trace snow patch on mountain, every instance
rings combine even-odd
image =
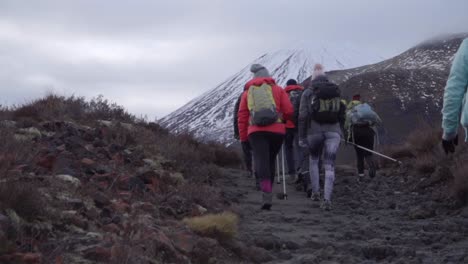
[[[314,48],[281,50],[263,55],[223,82],[213,89],[203,94],[161,120],[161,124],[175,133],[186,132],[191,132],[198,138],[204,140],[213,140],[225,143],[233,143],[233,111],[235,103],[242,92],[245,84],[252,78],[252,74],[249,70],[251,64],[258,63],[263,65],[268,69],[279,85],[285,85],[288,79],[295,79],[300,83],[310,76],[314,64],[321,63],[325,66],[326,70],[341,70],[374,63],[383,60],[379,55],[372,53],[368,54],[361,50],[348,44],[340,45],[327,44]]]

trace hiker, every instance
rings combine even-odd
[[[443,117],[442,125],[443,129],[442,145],[446,154],[454,153],[455,149],[458,144],[458,130],[460,121],[465,130],[465,141],[468,141],[468,106],[467,97],[468,75],[468,39],[465,39],[461,44],[455,56],[445,89],[443,107],[442,113]]]
[[[299,114],[300,100],[304,89],[302,86],[298,85],[296,80],[292,79],[287,81],[286,86],[284,90],[287,93],[293,107],[294,111],[292,120],[288,120],[286,124],[285,149],[285,155],[287,163],[288,171],[288,177],[290,183],[294,183],[298,181],[298,173],[301,174],[303,170],[302,166],[305,161],[303,160],[307,158],[307,154],[304,154],[304,148],[299,147],[298,143],[297,128],[297,122]]]
[[[337,85],[329,81],[327,77],[323,74],[323,67],[317,64],[314,68],[313,78],[309,86],[304,92],[301,100],[299,116],[299,142],[300,146],[308,148],[310,155],[309,168],[311,187],[308,192],[313,201],[320,201],[319,170],[319,160],[323,149],[323,164],[325,171],[324,193],[321,208],[327,210],[331,210],[331,199],[335,176],[335,166],[336,154],[340,144],[345,117],[346,106],[341,102],[340,91]]]
[[[250,144],[248,140],[240,141],[243,154],[244,164],[250,175],[250,176],[254,177],[255,181],[255,189],[260,190],[259,180],[258,179],[253,171],[252,154],[252,152]],[[242,94],[241,94],[236,102],[234,110],[233,118],[234,136],[235,140],[240,140],[238,125],[238,114],[240,102],[241,102]]]
[[[254,171],[260,180],[260,186],[263,193],[263,197],[262,210],[271,210],[273,196],[272,191],[275,173],[275,163],[276,157],[282,145],[286,131],[285,124],[293,116],[293,108],[285,91],[279,86],[278,86],[265,67],[259,64],[253,64],[250,69],[254,76],[245,86],[244,92],[242,96],[238,114],[238,123],[240,138],[241,141],[249,141],[251,147],[253,152],[254,167]]]
[[[375,125],[380,124],[382,119],[375,113],[369,105],[361,102],[361,96],[357,94],[353,96],[352,101],[348,104],[346,116],[345,129],[345,138],[346,142],[350,142],[373,151],[374,148],[376,133],[374,129]],[[363,181],[365,174],[365,161],[367,164],[370,179],[376,177],[377,166],[372,153],[355,146],[355,150],[357,159],[358,181]]]

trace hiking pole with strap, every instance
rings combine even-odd
[[[359,145],[352,142],[346,141],[345,139],[341,139],[343,142],[348,143],[356,147],[361,149],[372,153],[383,158],[385,158],[394,162],[399,163],[397,164],[401,165],[403,164],[402,162],[395,159],[387,156],[378,152],[374,151]]]
[[[284,144],[281,149],[281,156],[282,156],[281,160],[282,166],[282,171],[283,189],[283,193],[278,194],[278,198],[282,200],[287,200],[286,186],[285,173],[285,166],[284,149]]]
[[[280,168],[279,159],[279,155],[277,155],[276,158],[276,163],[277,179],[277,184],[278,184],[282,183],[280,181]]]

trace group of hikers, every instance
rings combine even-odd
[[[316,202],[321,201],[321,209],[330,210],[335,174],[335,162],[339,145],[344,142],[355,146],[357,165],[357,179],[364,179],[366,163],[369,177],[374,178],[378,169],[371,153],[377,153],[373,151],[376,135],[375,126],[380,124],[381,120],[369,104],[362,102],[359,94],[354,95],[348,104],[342,97],[339,87],[328,78],[321,64],[315,64],[309,84],[305,88],[298,84],[296,80],[288,80],[284,89],[277,84],[265,67],[259,64],[253,64],[250,69],[254,77],[246,85],[236,104],[234,112],[234,136],[241,141],[246,166],[255,179],[257,189],[262,191],[262,210],[271,210],[273,197],[272,192],[275,175],[275,166],[278,155],[284,143],[284,155],[287,162],[289,183],[302,184],[309,198]],[[468,39],[465,38],[455,56],[445,90],[444,99],[442,129],[443,127],[442,146],[447,154],[454,152],[458,142],[458,130],[460,122],[468,133],[468,104],[467,100],[468,78]],[[324,170],[324,185],[323,192],[320,191],[320,171]]]
[[[331,200],[335,176],[335,163],[337,152],[341,142],[352,143],[356,147],[358,179],[364,179],[366,162],[370,178],[375,177],[377,168],[371,152],[374,148],[375,128],[381,121],[379,117],[368,104],[362,102],[359,94],[354,95],[351,102],[347,103],[343,97],[338,86],[327,77],[321,64],[315,64],[309,84],[304,88],[293,79],[288,80],[284,89],[277,84],[265,67],[259,64],[253,64],[250,69],[254,78],[247,83],[235,106],[234,113],[234,135],[241,143],[246,167],[255,178],[256,188],[263,193],[261,210],[271,210],[273,197],[272,191],[275,176],[277,156],[284,145],[283,154],[287,165],[288,183],[300,186],[313,201],[321,201],[321,208],[331,210]],[[320,173],[322,169],[324,173],[324,181],[323,196],[320,190]]]

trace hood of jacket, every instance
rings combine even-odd
[[[288,93],[291,91],[296,90],[304,90],[304,88],[302,86],[298,85],[290,85],[285,87],[285,92]]]
[[[260,86],[263,84],[268,84],[272,86],[276,85],[276,83],[274,79],[270,77],[259,77],[251,80],[245,85],[244,90],[245,91],[249,89],[249,87],[254,86]]]

